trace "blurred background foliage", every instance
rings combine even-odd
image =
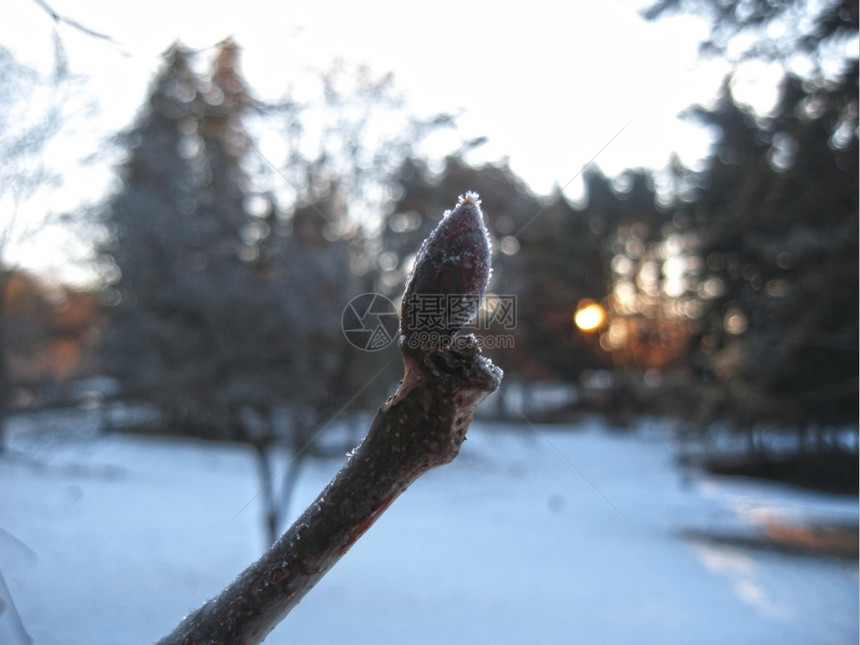
[[[621,429],[643,414],[670,420],[688,446],[706,446],[727,435],[743,438],[744,451],[728,460],[704,450],[711,468],[776,477],[825,488],[856,491],[858,382],[858,75],[857,57],[833,56],[839,45],[857,36],[857,2],[825,2],[814,12],[806,2],[738,2],[661,0],[644,12],[650,20],[678,11],[710,16],[714,28],[702,51],[740,61],[756,58],[785,66],[778,104],[764,115],[736,99],[730,75],[711,104],[692,106],[685,115],[715,132],[715,144],[705,163],[690,169],[677,160],[664,169],[633,169],[609,178],[593,165],[584,170],[584,199],[536,195],[505,164],[470,166],[465,155],[484,140],[469,141],[443,159],[425,159],[418,152],[421,139],[457,123],[445,113],[418,120],[405,113],[392,76],[339,66],[322,75],[316,98],[266,103],[256,98],[241,74],[239,44],[229,39],[203,54],[174,44],[135,121],[114,143],[123,151],[115,188],[104,202],[83,215],[96,250],[100,287],[87,291],[49,284],[13,266],[5,266],[0,283],[0,387],[3,415],[58,405],[99,404],[126,412],[104,416],[106,428],[184,435],[253,445],[263,484],[272,480],[276,450],[303,457],[341,448],[357,437],[327,444],[325,430],[334,419],[372,413],[400,377],[397,348],[363,353],[344,340],[340,316],[351,297],[376,292],[396,301],[420,243],[460,193],[480,192],[494,251],[493,295],[516,296],[516,326],[480,328],[487,352],[506,372],[506,388],[485,406],[488,414],[523,420],[511,393],[562,385],[571,393],[561,404],[529,414],[529,420],[570,422],[583,413],[604,415]],[[56,111],[24,133],[14,128],[11,102],[0,108],[0,154],[9,177],[0,190],[30,190],[40,168],[11,162],[38,157],[56,127]],[[0,49],[0,92],[20,93],[27,71]],[[264,152],[257,134],[261,124],[278,130],[285,143],[278,158]],[[286,478],[282,500],[270,491],[269,525],[273,536],[284,515],[291,473]],[[155,414],[127,414],[136,406]]]

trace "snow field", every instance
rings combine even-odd
[[[581,428],[511,426],[476,422],[455,462],[425,474],[400,498],[271,635],[266,643],[506,643],[755,644],[773,642],[802,645],[858,642],[858,579],[856,562],[791,555],[695,541],[683,537],[684,530],[754,532],[761,514],[857,522],[857,501],[742,480],[722,480],[680,473],[665,435],[657,430],[633,435],[610,434],[597,423]],[[39,444],[13,440],[14,456],[0,462],[0,569],[29,635],[40,645],[99,645],[153,642],[171,630],[184,614],[212,596],[261,553],[263,542],[257,481],[250,452],[241,446],[122,436]],[[342,462],[330,459],[305,465],[293,503],[294,515],[312,501]]]

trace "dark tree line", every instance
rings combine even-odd
[[[432,225],[438,212],[435,196],[467,185],[489,196],[484,206],[497,257],[491,292],[518,296],[514,348],[490,349],[513,378],[559,380],[583,385],[582,376],[600,368],[613,371],[614,387],[601,410],[623,420],[619,412],[667,414],[687,421],[696,434],[726,424],[751,436],[751,449],[758,452],[757,433],[778,430],[794,433],[801,453],[854,449],[834,442],[837,430],[856,425],[858,337],[857,170],[857,66],[849,62],[840,78],[814,81],[786,75],[774,113],[764,116],[735,101],[728,81],[713,106],[692,108],[687,116],[715,130],[718,140],[703,170],[690,170],[677,163],[660,174],[633,170],[611,180],[595,171],[586,172],[586,202],[580,205],[538,199],[505,167],[471,168],[455,158],[448,159],[441,173],[432,176],[421,163],[410,159],[398,174],[400,193],[384,232],[385,247],[399,260],[390,264],[391,284],[403,275],[404,254]],[[572,324],[572,316],[583,299],[595,300],[606,308],[609,320],[596,334],[584,333]]]
[[[857,368],[857,175],[856,111],[857,65],[849,67],[840,81],[816,86],[789,75],[783,84],[781,100],[774,116],[760,122],[724,96],[713,110],[696,110],[696,116],[723,133],[691,211],[699,231],[704,280],[710,285],[701,331],[697,335],[696,356],[702,379],[725,385],[745,424],[770,423],[800,427],[846,425],[856,420]]]
[[[697,239],[700,318],[691,337],[689,364],[697,383],[686,407],[698,430],[722,421],[746,433],[755,460],[768,462],[761,436],[779,429],[793,433],[801,459],[797,471],[813,471],[811,478],[840,480],[856,488],[858,372],[858,125],[857,2],[832,1],[814,5],[801,1],[731,3],[673,0],[657,2],[645,14],[652,19],[678,10],[709,17],[713,30],[702,50],[738,61],[761,60],[781,64],[786,71],[777,106],[767,115],[759,115],[733,100],[729,78],[715,106],[690,109],[689,116],[715,129],[720,137],[704,172],[694,173],[678,169],[677,178],[692,189],[686,211]],[[853,440],[846,446],[843,428],[853,428]]]
[[[376,399],[397,368],[390,353],[359,353],[342,336],[340,314],[353,295],[375,291],[397,300],[415,251],[453,197],[468,190],[480,192],[494,251],[494,273],[485,307],[493,307],[494,297],[516,296],[516,324],[476,330],[489,339],[506,334],[516,342],[486,348],[515,379],[568,381],[584,389],[595,371],[613,375],[606,398],[585,402],[623,422],[625,415],[648,412],[682,417],[698,432],[725,422],[754,436],[757,428],[779,428],[796,433],[800,449],[831,447],[829,429],[856,424],[857,371],[857,61],[837,76],[785,77],[779,105],[771,115],[759,115],[734,100],[728,80],[714,105],[690,109],[689,115],[717,132],[717,144],[702,170],[690,170],[677,163],[658,173],[633,169],[611,180],[592,168],[585,175],[586,198],[582,204],[535,196],[506,166],[471,167],[455,154],[435,173],[412,149],[424,134],[451,122],[448,117],[406,122],[400,137],[373,139],[371,121],[397,113],[390,79],[359,75],[356,87],[347,88],[340,71],[324,78],[321,105],[264,105],[254,99],[238,71],[238,46],[222,42],[209,72],[197,70],[198,56],[178,45],[171,49],[135,126],[120,138],[129,153],[120,171],[122,183],[101,214],[109,236],[102,252],[115,296],[102,353],[103,368],[121,383],[124,397],[156,406],[159,430],[248,443],[256,448],[262,484],[275,477],[274,449],[285,445],[293,456],[318,450],[317,433],[345,407]],[[268,174],[248,125],[281,121],[289,148],[278,175]],[[608,318],[593,331],[576,328],[573,314],[586,301],[602,306]],[[282,518],[283,502],[269,492],[268,524],[273,535]],[[303,138],[308,114],[326,124],[314,147]],[[827,37],[842,37],[844,25]]]

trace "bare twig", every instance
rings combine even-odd
[[[46,12],[57,24],[64,23],[77,30],[89,36],[111,42],[114,42],[113,38],[106,34],[91,29],[79,22],[57,12],[44,0],[34,0],[35,3]]]
[[[502,372],[483,356],[471,336],[452,336],[459,321],[446,323],[443,345],[416,343],[420,329],[414,325],[400,335],[405,372],[398,391],[380,408],[366,436],[339,473],[275,545],[218,596],[184,619],[173,633],[162,640],[160,645],[233,643],[242,644],[260,643],[269,633],[411,483],[428,469],[451,462],[457,455],[477,405],[500,385]],[[476,297],[480,303],[489,275],[489,251],[477,195],[469,194],[446,216],[421,249],[403,299],[415,305],[416,288],[437,288],[441,282],[466,288],[468,293],[443,293],[439,296]]]

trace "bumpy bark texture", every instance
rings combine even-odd
[[[458,342],[441,346],[407,342],[422,329],[405,327],[402,322],[400,344],[406,372],[396,393],[380,407],[367,434],[342,469],[286,533],[258,561],[250,566],[222,593],[185,618],[172,634],[160,641],[161,645],[185,644],[260,643],[389,506],[420,474],[456,458],[477,405],[500,385],[502,374],[467,335],[458,337]],[[477,195],[468,193],[422,245],[403,300],[422,293],[437,293],[476,298],[479,305],[490,274],[490,252]],[[454,334],[467,320],[453,325],[448,330]]]

